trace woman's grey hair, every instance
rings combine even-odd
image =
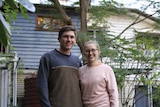
[[[100,49],[100,47],[98,43],[96,43],[98,42],[94,40],[90,40],[84,43],[84,47],[88,44],[95,44],[95,45],[99,51]]]

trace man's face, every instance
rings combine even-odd
[[[65,31],[59,39],[60,44],[60,48],[65,51],[69,50],[75,45],[76,41],[76,37],[74,31],[66,31],[66,33]]]

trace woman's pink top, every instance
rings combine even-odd
[[[102,64],[95,66],[90,67],[90,66],[85,65],[81,67],[80,67],[79,71],[80,85],[81,83],[82,98],[84,106],[85,107],[119,107],[118,94],[117,84],[114,73],[111,67],[106,64],[103,64],[102,62]]]

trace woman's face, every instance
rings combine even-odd
[[[85,51],[84,49],[84,54],[86,58],[88,63],[91,63],[97,61],[99,59],[100,51],[95,44],[91,43],[90,44],[86,44],[84,47]]]

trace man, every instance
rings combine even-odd
[[[40,100],[42,107],[82,107],[81,94],[79,84],[78,73],[78,69],[81,65],[80,59],[72,54],[71,53],[71,48],[75,45],[76,41],[76,32],[74,28],[72,27],[66,26],[68,27],[64,27],[59,31],[58,40],[60,44],[60,48],[59,49],[55,49],[47,53],[46,53],[41,57],[39,67],[37,78],[37,87]]]

